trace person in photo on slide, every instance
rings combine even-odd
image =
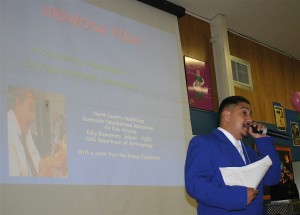
[[[209,134],[201,136],[196,136],[191,139],[188,147],[185,168],[185,184],[187,193],[196,200],[198,205],[197,210],[199,215],[229,215],[233,214],[244,215],[262,215],[264,210],[263,205],[263,185],[273,185],[279,183],[281,173],[279,156],[273,144],[274,138],[266,135],[253,132],[251,126],[255,126],[259,132],[265,128],[265,125],[253,121],[250,103],[246,98],[239,96],[231,96],[224,99],[220,105],[218,113],[219,117],[219,127]],[[241,186],[227,186],[224,182],[219,167],[239,167],[247,165],[257,161],[268,155],[273,163],[256,189],[255,188]],[[249,146],[245,146],[241,140],[249,135],[253,136],[256,146],[256,150]]]
[[[29,176],[34,177],[38,176],[43,177],[68,177],[66,153],[67,155],[66,142],[66,135],[64,129],[59,138],[55,152],[52,151],[42,157],[41,157],[35,142],[34,133],[38,133],[32,131],[31,127],[35,120],[36,116],[35,106],[36,106],[35,94],[32,90],[15,86],[8,86],[8,105],[9,107],[7,115],[8,125],[8,138],[9,176]],[[45,120],[44,123],[51,123]],[[64,127],[64,121],[62,126]],[[44,132],[50,132],[49,130]],[[44,142],[47,142],[46,138]]]
[[[16,87],[10,87],[8,91],[9,104],[9,108],[7,116],[8,124],[8,138],[9,160],[9,176],[37,176],[39,171],[39,165],[41,158],[38,150],[34,142],[32,132],[30,128],[31,123],[35,120],[35,101],[32,90],[27,89],[23,89]]]

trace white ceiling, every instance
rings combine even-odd
[[[208,22],[213,19],[216,15],[221,14],[225,15],[226,17],[228,29],[269,47],[296,59],[300,60],[300,0],[168,0],[168,1],[185,8],[186,13],[193,15]]]

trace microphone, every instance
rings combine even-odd
[[[288,134],[282,132],[276,131],[266,128],[263,130],[259,131],[258,132],[257,127],[251,126],[253,132],[256,133],[264,134],[270,136],[278,138],[280,138],[284,139],[289,140],[289,138],[290,138]]]

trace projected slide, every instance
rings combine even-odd
[[[12,184],[57,184],[128,185],[183,186],[183,170],[186,149],[184,135],[182,106],[178,62],[177,40],[174,35],[151,27],[80,1],[53,1],[4,1],[1,10],[1,40],[0,109],[1,119],[0,123],[1,183]]]

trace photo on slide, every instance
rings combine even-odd
[[[67,158],[67,153],[66,130],[64,105],[64,96],[56,94],[46,93],[28,88],[9,85],[7,93],[8,103],[7,123],[8,125],[8,138],[9,176],[49,177],[68,177]]]

